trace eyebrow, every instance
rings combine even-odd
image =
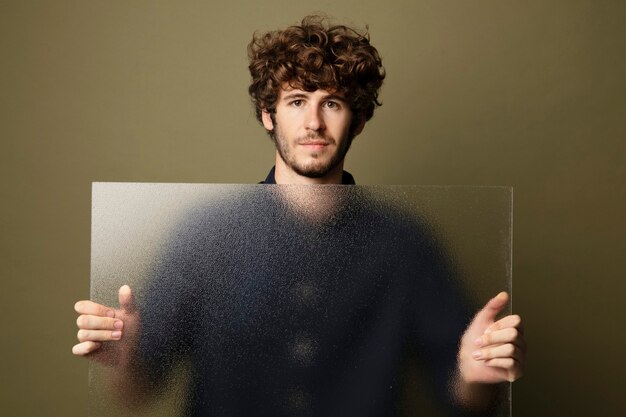
[[[305,98],[307,97],[306,94],[302,93],[291,93],[282,97],[283,100],[297,99],[301,98]]]
[[[290,93],[282,97],[282,100],[303,99],[309,98],[307,94],[298,92],[293,92],[295,93]],[[336,100],[345,103],[347,102],[345,97],[335,94],[330,94],[325,96],[321,99],[326,100]]]

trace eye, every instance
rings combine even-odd
[[[299,107],[302,106],[303,102],[302,100],[298,99],[294,100],[293,100],[290,104],[295,107]]]
[[[327,108],[335,110],[335,109],[339,109],[340,105],[335,101],[328,101],[324,103]]]

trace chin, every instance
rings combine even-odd
[[[332,172],[335,168],[334,166],[330,166],[326,165],[327,166],[308,167],[302,168],[304,169],[299,169],[295,170],[298,174],[310,178],[322,178],[326,176]]]

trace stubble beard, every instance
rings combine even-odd
[[[281,159],[295,172],[299,175],[310,178],[321,178],[325,176],[338,166],[344,159],[351,145],[353,137],[350,131],[347,133],[347,137],[340,141],[339,147],[327,162],[319,158],[319,153],[311,153],[314,161],[308,164],[298,161],[296,157],[291,153],[288,141],[282,136],[277,124],[274,122],[274,129],[270,134]],[[298,143],[301,140],[309,140],[322,139],[334,143],[338,143],[335,139],[330,137],[326,137],[312,132],[311,134],[297,139],[294,143]]]

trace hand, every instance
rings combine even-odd
[[[120,308],[116,309],[88,300],[79,301],[75,305],[76,312],[80,314],[77,320],[78,331],[77,336],[79,343],[72,347],[73,354],[79,356],[87,356],[99,362],[113,365],[122,363],[127,365],[130,355],[136,344],[139,321],[132,292],[129,286],[125,285],[119,289],[118,297]]]
[[[509,297],[506,292],[502,292],[493,298],[478,312],[462,337],[459,353],[459,374],[461,381],[468,384],[485,383],[490,384],[508,381],[512,382],[523,375],[526,349],[521,318],[517,315],[508,315],[496,321],[496,316],[502,311],[509,301]]]

